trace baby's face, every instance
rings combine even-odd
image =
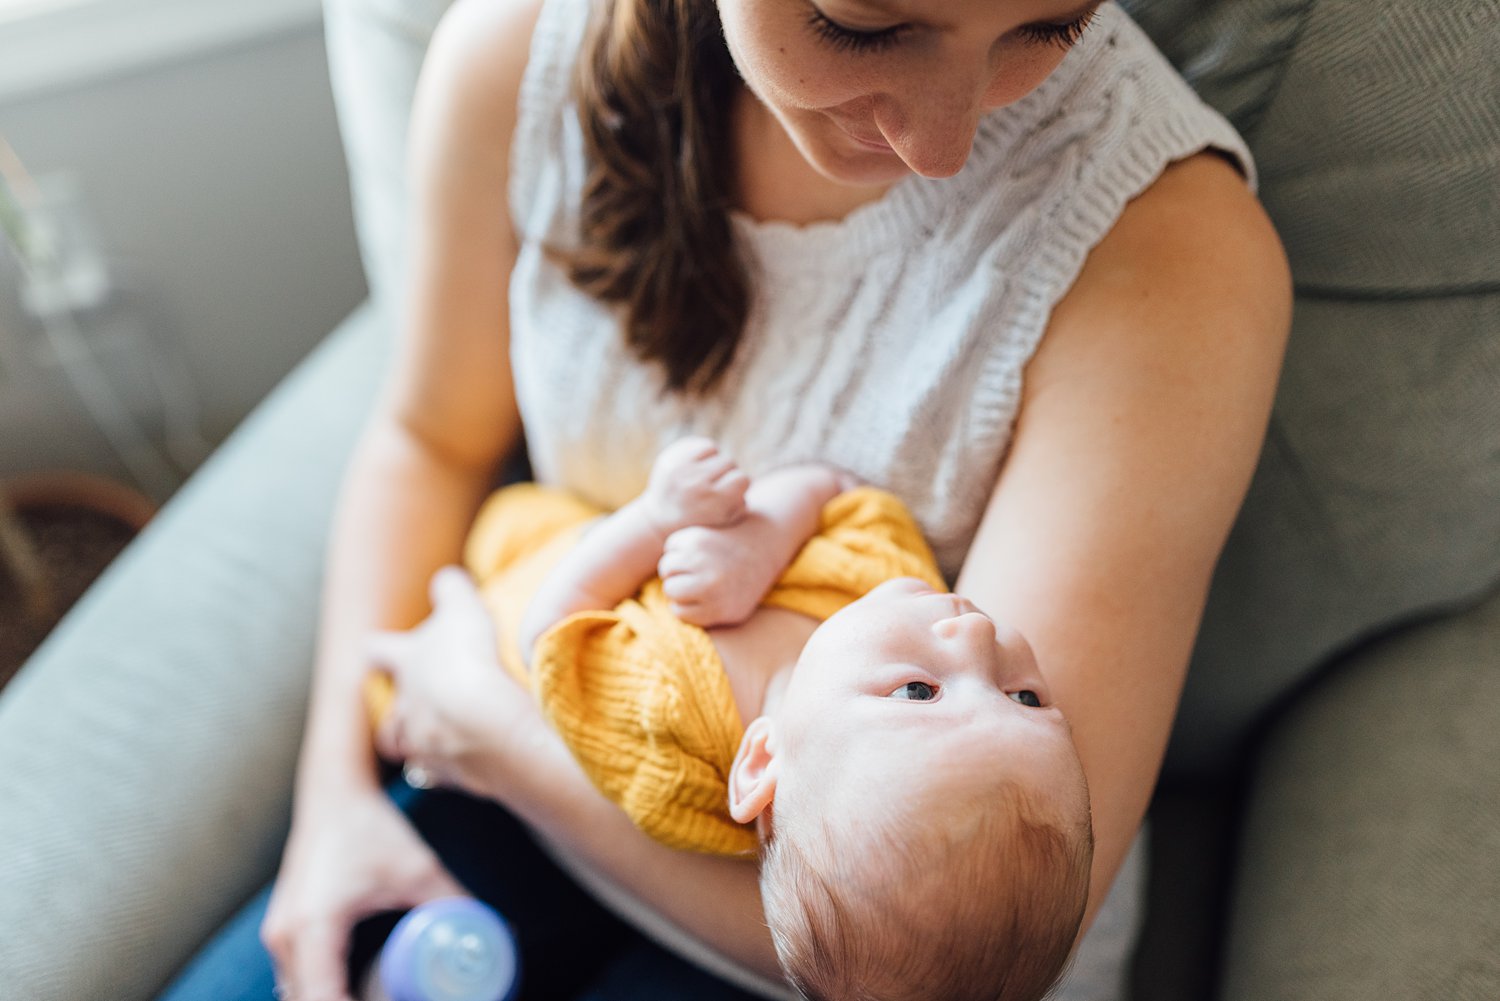
[[[1059,805],[1075,806],[1083,790],[1082,772],[1066,721],[1055,705],[1028,643],[1017,631],[998,625],[963,598],[934,591],[917,579],[901,578],[885,583],[827,620],[808,640],[774,716],[782,768],[776,801],[807,798],[822,810],[874,806],[867,799],[930,799],[925,795],[1000,779],[1021,782]]]

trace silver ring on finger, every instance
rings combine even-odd
[[[418,765],[408,762],[403,767],[403,777],[406,783],[414,789],[425,790],[433,788],[434,784],[433,778],[430,772]]]

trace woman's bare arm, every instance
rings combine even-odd
[[[773,978],[777,969],[763,918],[754,860],[736,860],[673,850],[660,844],[636,828],[619,806],[601,794],[545,719],[535,697],[498,664],[493,621],[471,578],[456,568],[437,574],[431,583],[433,612],[417,629],[379,635],[371,646],[380,667],[391,674],[401,695],[376,734],[382,753],[418,762],[435,780],[502,803],[558,849],[564,863],[590,877],[591,888],[601,882],[641,903],[625,915],[637,920],[648,910],[746,967]]]
[[[562,854],[634,898],[685,933],[740,966],[772,982],[782,981],[761,902],[756,862],[681,851],[664,846],[637,828],[617,805],[601,794],[581,769],[560,737],[543,722],[526,730],[525,745],[496,760],[481,784]],[[513,767],[516,760],[526,762],[523,770]]]
[[[300,758],[293,826],[263,933],[284,982],[295,996],[345,998],[343,955],[351,922],[377,908],[406,905],[451,887],[451,880],[379,789],[360,689],[368,666],[364,651],[370,630],[409,625],[425,614],[425,582],[436,568],[457,558],[466,529],[499,461],[517,442],[519,426],[508,363],[505,285],[515,254],[505,198],[510,127],[536,5],[529,0],[496,4],[481,0],[458,4],[437,32],[418,92],[411,143],[414,208],[413,280],[392,377],[369,419],[344,481],[332,531],[308,725]]]
[[[1095,249],[1030,365],[1014,441],[956,589],[1027,636],[1073,732],[1090,787],[1097,844],[1089,916],[1099,907],[1142,819],[1159,770],[1212,571],[1248,484],[1262,441],[1289,326],[1290,286],[1284,255],[1265,215],[1234,170],[1215,155],[1202,155],[1173,167],[1127,210],[1111,234]]]

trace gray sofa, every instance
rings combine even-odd
[[[1247,134],[1264,172],[1263,196],[1287,243],[1299,289],[1294,336],[1264,458],[1217,575],[1154,818],[1155,842],[1147,928],[1134,980],[1137,999],[1500,998],[1500,436],[1500,5],[1493,0],[1131,0],[1127,5],[1198,88]],[[400,256],[404,124],[420,53],[445,0],[326,0],[329,48],[373,295],[255,413],[103,578],[0,698],[0,996],[35,1001],[150,998],[210,931],[273,873],[287,821],[289,786],[303,712],[326,526],[342,464],[383,365]]]

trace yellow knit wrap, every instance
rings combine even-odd
[[[722,663],[706,631],[677,619],[655,578],[613,610],[578,612],[547,630],[537,641],[529,679],[515,641],[527,604],[548,571],[576,543],[599,511],[568,494],[528,484],[504,488],[483,506],[465,547],[465,561],[498,625],[501,663],[536,693],[546,717],[567,742],[589,778],[645,832],[671,847],[723,855],[753,854],[758,846],[752,829],[734,822],[727,810],[727,777],[744,730]],[[822,511],[819,531],[802,549],[763,603],[823,620],[887,579],[914,575],[939,589],[946,587],[920,531],[900,501],[883,491],[864,486],[837,496]]]

